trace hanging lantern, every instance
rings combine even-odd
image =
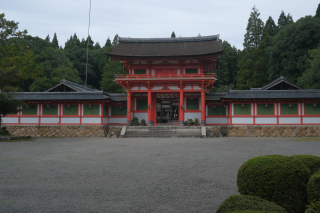
[[[292,103],[289,103],[289,107],[292,107]]]
[[[316,103],[313,103],[313,107],[316,107]]]
[[[215,107],[217,106],[213,105],[213,109],[217,108]]]
[[[268,103],[265,103],[265,107],[268,107]]]
[[[93,107],[91,106],[93,105],[89,104],[89,108]]]
[[[243,104],[242,102],[241,107],[244,107],[244,103]]]
[[[47,105],[47,108],[50,108],[50,105]]]

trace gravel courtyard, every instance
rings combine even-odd
[[[289,138],[212,138],[208,139],[192,138],[183,139],[177,138],[168,139],[152,138],[117,139],[109,138],[40,138],[35,141],[17,142],[0,142],[0,212],[215,212],[222,201],[231,195],[237,194],[236,178],[238,169],[246,160],[258,156],[276,154],[286,155],[307,154],[320,156],[320,142],[303,142],[293,141]]]

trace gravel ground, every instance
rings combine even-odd
[[[297,142],[287,138],[211,138],[206,139],[196,138],[153,139],[143,138],[127,139],[99,138],[42,138],[35,141],[17,142],[0,142],[0,212],[215,212],[223,200],[232,195],[237,194],[236,178],[238,169],[246,160],[258,156],[274,154],[290,155],[303,154],[320,155],[320,142]]]

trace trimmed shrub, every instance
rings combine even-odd
[[[239,192],[243,195],[254,195],[275,203],[285,208],[287,212],[291,213],[304,212],[307,201],[307,193],[306,188],[310,175],[310,171],[301,161],[294,158],[280,155],[270,155],[268,156],[263,156],[254,158],[247,161],[240,167],[237,177],[237,184]]]
[[[320,202],[320,170],[319,170],[313,174],[310,178],[307,187],[308,197],[308,201],[310,202],[315,200],[319,200]]]
[[[295,156],[290,156],[301,161],[305,164],[305,166],[309,168],[311,173],[311,175],[320,169],[320,157],[311,155],[293,155]]]
[[[245,211],[241,211],[227,212],[230,213],[276,213],[278,212],[272,211],[257,211],[251,210],[247,210]]]
[[[256,196],[244,195],[233,195],[225,200],[219,207],[216,213],[243,212],[269,212],[286,213],[285,209],[272,202],[270,202],[261,198]],[[250,210],[252,211],[247,211]]]

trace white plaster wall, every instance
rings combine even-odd
[[[191,90],[191,86],[187,86],[183,89],[186,90]]]
[[[320,117],[303,117],[303,124],[320,124]]]
[[[18,123],[18,117],[3,117],[2,120],[3,118],[2,123]]]
[[[301,120],[300,121],[300,117],[279,117],[279,124],[300,124]]]
[[[134,88],[133,86],[131,90],[139,90],[139,87],[135,86]]]
[[[69,123],[80,124],[80,117],[61,117],[61,123]]]
[[[39,122],[39,118],[37,117],[21,117],[20,119],[20,123],[38,123]]]
[[[275,117],[256,117],[255,119],[255,123],[258,124],[277,124],[277,118]]]
[[[159,90],[163,88],[163,86],[155,86],[151,89],[154,90]]]
[[[176,86],[169,86],[168,85],[169,89],[174,90],[178,90],[180,89]]]
[[[184,118],[186,121],[189,117],[189,119],[193,119],[194,122],[195,118],[198,118],[199,120],[199,124],[201,121],[201,112],[197,113],[198,112],[186,113],[188,112],[184,113]]]
[[[85,124],[101,124],[101,117],[82,117],[82,123]]]
[[[193,86],[193,89],[197,90],[202,89],[198,86]]]
[[[252,124],[253,126],[253,118],[251,117],[233,117],[232,120],[232,124]]]
[[[180,69],[177,69],[177,75],[180,75]]]
[[[109,119],[105,117],[103,119],[103,123],[106,124],[108,124]]]
[[[41,117],[40,120],[41,123],[59,123],[59,117]]]
[[[147,120],[145,121],[148,122],[148,113],[135,113],[135,118],[136,116],[139,120],[140,123],[142,119],[143,119]]]
[[[219,118],[206,118],[206,124],[228,124],[228,119],[230,118],[221,118],[217,117]]]
[[[113,117],[109,118],[109,123],[112,124],[116,124],[127,123],[127,118],[111,118]]]
[[[149,90],[144,86],[140,86],[140,90]]]

